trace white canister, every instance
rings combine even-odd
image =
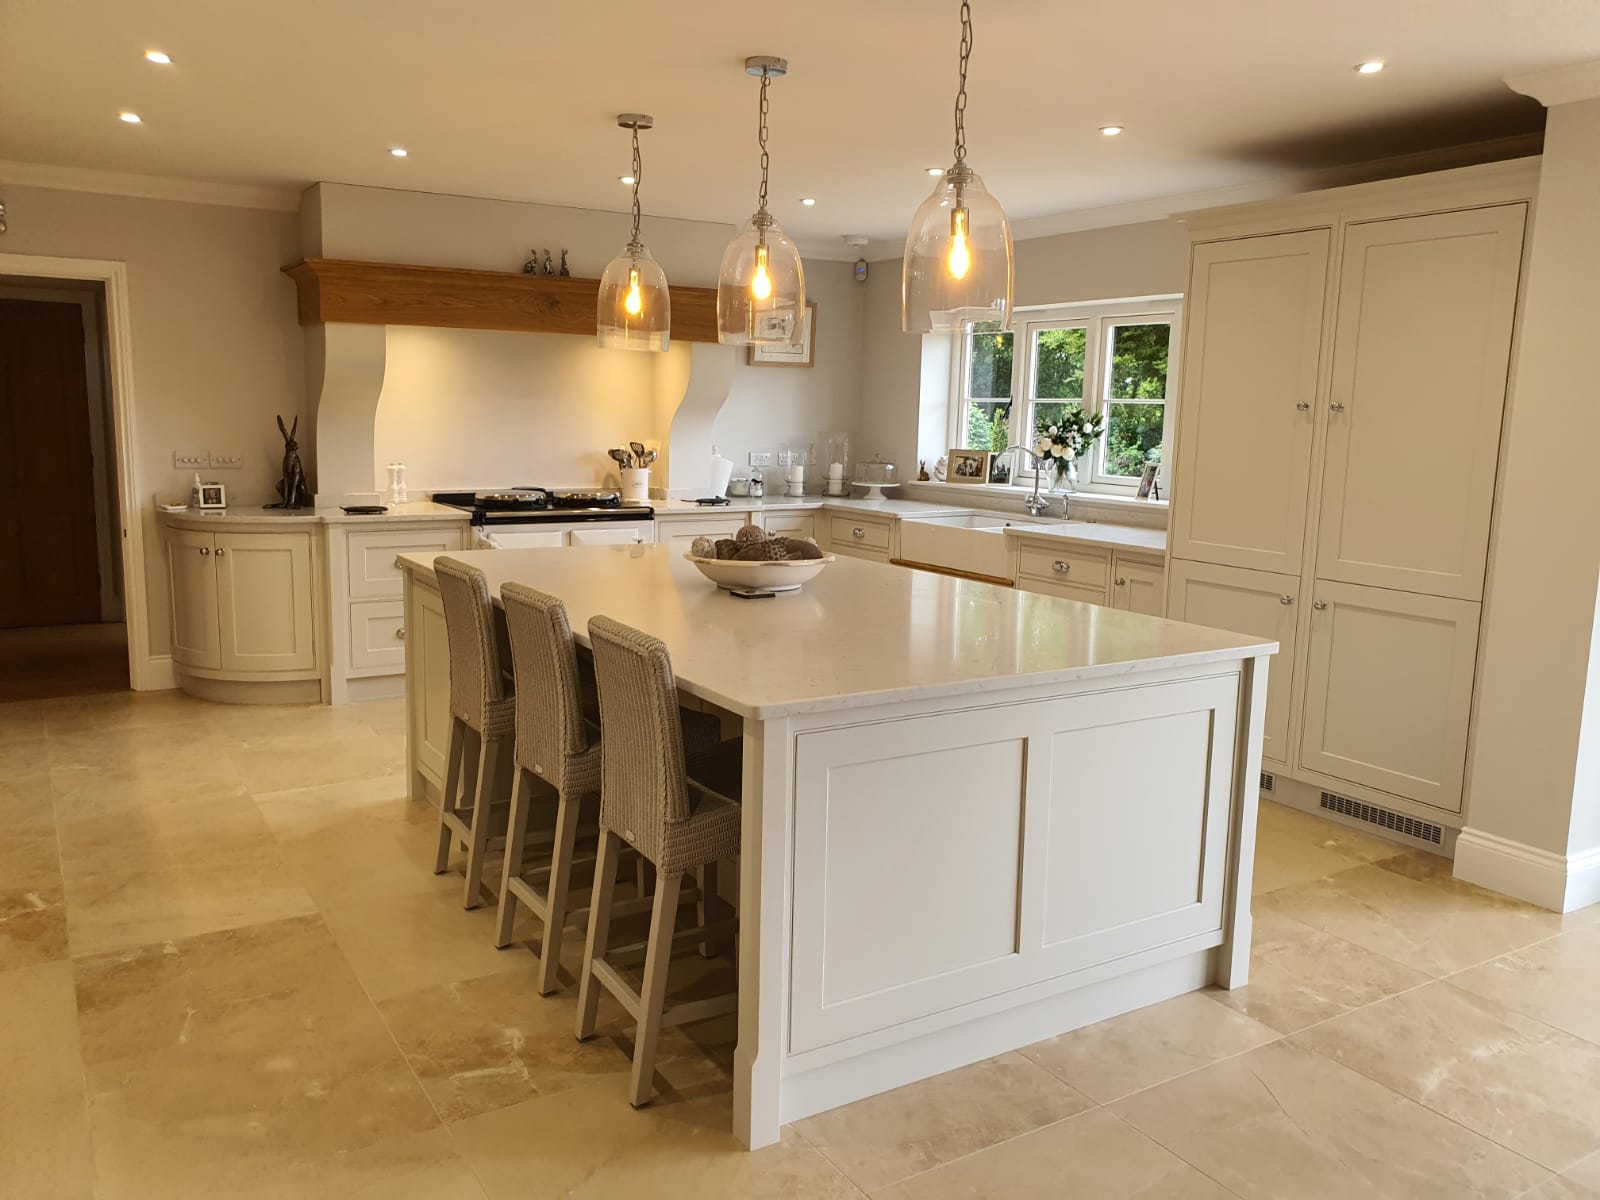
[[[649,498],[650,469],[646,468],[622,468],[621,473],[622,482],[621,497],[625,503],[644,502]]]
[[[732,461],[721,456],[718,447],[714,445],[711,463],[710,494],[717,497],[725,496],[732,476],[734,465]]]

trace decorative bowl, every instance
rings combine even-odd
[[[685,553],[685,558],[720,588],[730,590],[767,591],[794,590],[813,578],[835,559],[830,553],[815,559],[759,561],[744,561],[706,558]]]

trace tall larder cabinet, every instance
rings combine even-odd
[[[1268,204],[1190,215],[1191,268],[1176,444],[1167,610],[1174,618],[1275,637],[1283,647],[1271,666],[1264,759],[1268,770],[1350,799],[1449,828],[1462,824],[1482,600],[1491,559],[1496,480],[1525,241],[1537,175],[1535,159],[1340,189]]]

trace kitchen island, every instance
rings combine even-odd
[[[776,1141],[781,1124],[1213,983],[1233,988],[1246,982],[1250,939],[1249,904],[1267,665],[1275,643],[1041,594],[840,558],[801,591],[752,602],[717,590],[667,545],[460,553],[487,574],[491,593],[516,580],[562,598],[581,643],[590,618],[602,613],[661,638],[669,647],[681,692],[740,719],[744,744],[743,836],[739,878],[739,1041],[735,1060],[734,1131],[752,1147]],[[414,797],[436,797],[448,714],[448,659],[431,553],[400,556],[406,587],[409,779]]]

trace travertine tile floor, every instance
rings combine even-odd
[[[572,995],[536,996],[529,947],[490,948],[490,912],[459,909],[459,877],[431,875],[432,813],[404,800],[402,710],[394,703],[327,708],[242,709],[203,705],[177,695],[116,695],[0,705],[0,1195],[9,1200],[247,1198],[724,1197],[1039,1197],[1126,1198],[1473,1197],[1600,1198],[1600,912],[1557,917],[1454,882],[1446,864],[1270,804],[1261,813],[1253,982],[1246,990],[1191,995],[808,1120],[786,1131],[781,1146],[746,1155],[728,1136],[732,1021],[672,1032],[662,1043],[656,1105],[634,1113],[623,1099],[632,1030],[612,1007],[594,1044],[572,1041]],[[693,977],[730,969],[692,964]]]

